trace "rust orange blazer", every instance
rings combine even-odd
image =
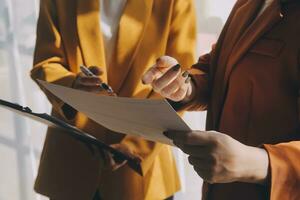
[[[41,79],[53,83],[71,87],[80,65],[92,66],[93,65],[101,67],[105,73],[100,77],[109,83],[119,96],[146,98],[153,98],[151,88],[142,84],[140,79],[147,69],[155,62],[156,58],[166,54],[175,57],[186,66],[190,66],[194,61],[195,34],[196,36],[194,4],[192,0],[128,0],[119,25],[119,31],[113,65],[106,67],[101,30],[99,26],[99,0],[41,0],[40,15],[37,30],[37,40],[35,52],[34,67],[31,73],[32,79]],[[104,200],[162,200],[172,195],[180,189],[180,185],[174,160],[169,146],[147,141],[134,137],[112,133],[88,119],[83,114],[79,113],[74,120],[68,122],[73,124],[109,144],[118,143],[125,145],[134,153],[144,158],[141,164],[143,175],[142,177],[126,166],[114,172],[101,170],[101,164],[97,156],[92,156],[87,148],[82,144],[62,134],[61,130],[49,129],[42,154],[39,170],[35,186],[36,191],[57,200],[91,200],[98,187]],[[65,120],[64,103],[44,90],[53,107],[53,114]]]
[[[216,130],[229,135],[245,144],[253,146],[264,146],[268,153],[270,161],[270,175],[267,186],[237,182],[225,184],[204,184],[203,198],[209,200],[261,200],[265,199],[278,200],[293,200],[300,199],[300,125],[299,121],[300,103],[299,99],[300,82],[300,0],[275,0],[272,4],[258,19],[254,20],[260,8],[257,0],[238,0],[229,18],[217,43],[211,53],[200,58],[198,64],[194,65],[191,71],[198,89],[198,95],[190,105],[186,105],[185,109],[196,110],[208,109],[207,130]]]

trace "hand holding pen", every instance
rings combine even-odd
[[[100,68],[93,66],[88,68],[82,65],[83,66],[80,66],[81,73],[78,74],[75,81],[73,85],[73,88],[85,91],[108,95],[115,96],[115,94],[112,89],[111,87],[104,83],[103,82],[99,76],[103,74],[103,72]]]
[[[85,75],[85,79],[86,79],[90,78],[91,83],[92,82],[97,84],[92,87],[96,87],[92,90],[97,91],[104,91],[110,95],[111,96],[116,96],[116,94],[115,94],[110,86],[102,82],[97,76],[101,74],[96,70],[100,70],[100,68],[90,67],[88,68],[82,65],[80,68],[81,72]],[[104,151],[103,152],[105,164],[104,168],[114,171],[125,165],[128,161],[122,161],[120,162],[115,156],[108,152]],[[141,163],[141,158],[130,151],[126,145],[116,144],[112,144],[111,147],[136,160]],[[98,82],[93,82],[93,81],[97,81]],[[103,73],[102,70],[101,73]]]

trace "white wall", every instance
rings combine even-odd
[[[50,107],[44,96],[33,82],[29,79],[29,73],[32,63],[32,58],[35,36],[35,26],[37,14],[37,9],[38,0],[0,0],[0,98],[17,102],[31,107],[35,110],[41,112],[48,112]],[[44,199],[34,193],[32,189],[45,134],[46,128],[42,125],[20,118],[0,108],[0,200],[25,200]],[[199,39],[197,51],[199,55],[209,50],[212,43],[216,41],[217,36],[235,0],[223,0],[222,2],[215,0],[196,0],[199,20]],[[175,150],[182,178],[183,186],[183,191],[176,196],[177,199],[188,200],[200,199],[201,191],[201,180],[188,164],[185,156],[177,150]],[[205,117],[205,113],[190,113],[185,116],[185,120],[195,129],[204,129]]]

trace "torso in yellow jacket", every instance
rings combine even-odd
[[[41,79],[53,83],[71,87],[81,64],[88,66],[100,66],[104,72],[101,76],[102,80],[109,83],[119,96],[146,98],[155,98],[151,88],[142,84],[140,80],[142,75],[161,55],[169,55],[178,59],[182,66],[188,67],[194,62],[195,32],[195,14],[192,0],[128,0],[120,21],[117,42],[113,57],[113,61],[109,68],[106,65],[99,16],[99,0],[41,0],[41,8],[37,31],[37,40],[35,52],[34,68],[31,73],[32,79]],[[143,176],[137,174],[127,166],[121,168],[113,172],[101,170],[100,162],[96,155],[92,155],[88,148],[79,142],[63,134],[61,130],[50,128],[47,134],[35,187],[36,191],[51,198],[61,200],[91,200],[99,186],[103,200],[143,200],[160,200],[171,196],[180,189],[180,185],[174,160],[171,151],[168,146],[133,137],[113,133],[100,126],[79,113],[74,120],[68,122],[73,124],[109,144],[118,143],[125,145],[133,152],[143,158],[141,165]],[[53,106],[53,115],[64,119],[63,102],[47,92],[42,88]]]

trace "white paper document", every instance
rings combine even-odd
[[[171,140],[164,136],[162,132],[169,130],[186,131],[190,131],[191,129],[168,103],[166,100],[148,99],[137,99],[121,97],[106,96],[102,96],[92,93],[86,92],[48,83],[40,80],[39,83],[57,97],[88,117],[103,126],[113,131],[125,134],[128,134],[142,137],[148,140],[159,142],[172,145]]]

